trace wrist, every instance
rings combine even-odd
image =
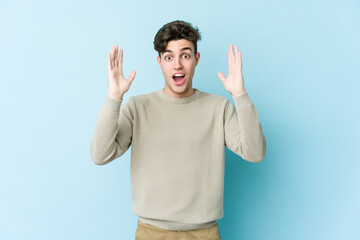
[[[242,95],[246,93],[246,90],[245,89],[241,89],[243,90],[231,92],[232,96],[233,97],[237,97]]]
[[[108,97],[109,97],[116,100],[122,100],[123,98],[124,93],[117,94],[109,93],[108,92]]]

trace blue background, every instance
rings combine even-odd
[[[124,71],[127,76],[133,68],[137,71],[137,76],[125,98],[157,90],[165,86],[152,43],[157,30],[167,22],[178,19],[189,21],[200,28],[203,39],[198,46],[201,57],[194,79],[194,87],[204,91],[225,96],[232,101],[231,96],[224,88],[216,73],[221,70],[227,75],[227,51],[229,42],[239,45],[243,58],[243,72],[248,93],[257,108],[267,141],[267,154],[264,161],[257,164],[249,163],[227,150],[226,156],[224,217],[219,222],[222,239],[360,239],[360,143],[359,139],[360,23],[360,1],[332,1],[307,0],[303,1],[260,0],[250,1],[76,1],[0,1],[0,127],[0,239],[133,239],[138,219],[132,212],[129,168],[131,152],[105,166],[96,166],[90,158],[89,145],[95,126],[97,114],[104,102],[107,91],[107,54],[115,43],[124,49]]]

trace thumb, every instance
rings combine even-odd
[[[226,79],[223,73],[219,72],[217,73],[219,74],[217,74],[221,81],[224,83]]]
[[[129,76],[128,79],[131,83],[134,79],[136,74],[136,72],[134,69],[133,72],[132,70]]]

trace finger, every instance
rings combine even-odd
[[[233,50],[233,44],[230,44],[229,47],[229,52],[233,54],[234,53]]]
[[[118,67],[119,65],[119,70],[121,74],[123,74],[122,70],[123,60],[123,51],[121,48],[119,51],[119,63]]]
[[[130,83],[134,80],[136,73],[136,71],[134,70],[132,71],[131,72],[128,78],[128,79],[130,82]]]
[[[233,44],[231,44],[229,45],[228,58],[228,63],[231,64],[233,63],[234,59],[234,57]]]
[[[235,54],[233,54],[237,57],[239,53],[239,49],[238,46],[235,46]]]
[[[217,73],[219,74],[217,74],[220,79],[223,83],[225,82],[226,78],[223,73],[219,72]]]
[[[240,53],[239,48],[237,45],[235,48],[235,60],[237,65],[239,65],[240,64],[241,66],[241,51]]]
[[[242,65],[242,55],[240,51],[239,50],[238,59],[239,60],[241,67]]]
[[[118,67],[118,47],[116,44],[115,46],[114,61],[114,67]]]
[[[114,50],[113,59],[114,65],[115,67],[115,62],[117,59],[117,52],[116,45],[114,45]]]
[[[114,54],[115,50],[114,47],[112,47],[111,52],[111,60],[110,58],[111,62],[111,67],[114,68]]]
[[[110,72],[112,68],[111,65],[111,55],[112,54],[108,53],[107,66],[108,64],[108,71]]]

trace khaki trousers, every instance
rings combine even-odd
[[[195,230],[181,231],[165,230],[146,223],[142,222],[138,219],[138,226],[136,232],[135,240],[221,240],[219,232],[218,224],[216,224],[206,228]]]

